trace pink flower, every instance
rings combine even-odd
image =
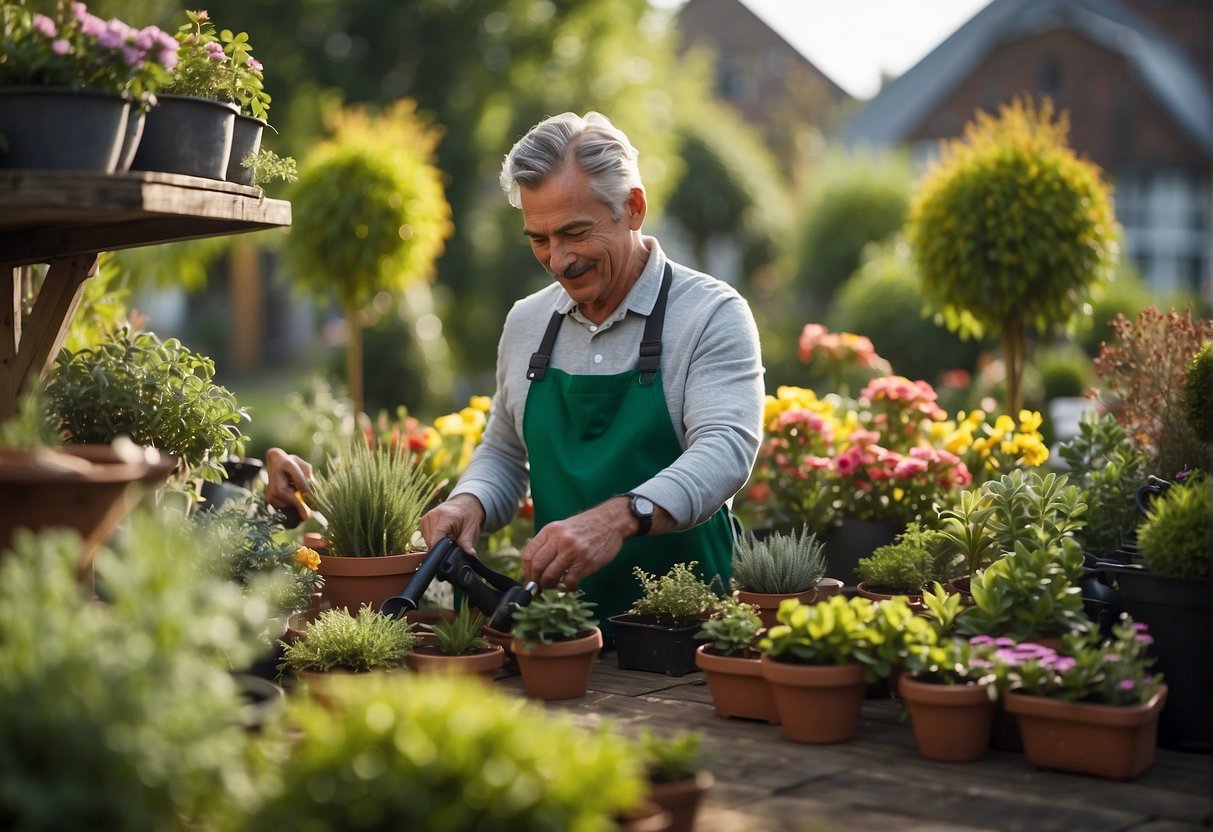
[[[60,38],[53,41],[51,47],[53,53],[61,56],[67,54],[70,50],[70,43],[65,39]]]
[[[39,13],[35,13],[33,20],[33,25],[35,30],[45,37],[49,38],[53,38],[58,34],[58,30],[53,20]]]
[[[249,70],[255,73],[264,71],[262,63],[252,56],[249,56],[248,65]]]
[[[222,61],[226,60],[222,45],[216,42],[210,42],[203,45],[204,50],[207,54],[207,58],[212,61]]]

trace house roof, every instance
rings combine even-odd
[[[973,71],[993,48],[1008,41],[1059,28],[1073,30],[1121,55],[1189,138],[1207,155],[1213,155],[1213,94],[1206,78],[1173,40],[1137,13],[1115,0],[994,0],[921,61],[888,85],[849,122],[843,136],[847,144],[889,145],[905,139]]]

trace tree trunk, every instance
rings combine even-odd
[[[352,303],[347,303],[345,311],[347,326],[347,377],[348,393],[357,414],[364,410],[363,370],[363,342],[359,307]]]

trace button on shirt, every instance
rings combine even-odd
[[[763,380],[758,333],[747,302],[726,283],[672,262],[673,273],[662,343],[661,376],[664,395],[683,454],[670,466],[636,487],[672,515],[679,531],[704,521],[746,483],[762,436]],[[496,529],[511,519],[528,481],[522,425],[530,383],[525,376],[530,356],[554,309],[569,316],[558,335],[550,366],[574,375],[611,375],[635,369],[644,323],[656,299],[666,258],[655,238],[643,238],[651,254],[641,276],[619,308],[599,326],[585,318],[557,282],[517,302],[508,315],[498,347],[497,390],[482,442],[452,494],[469,493],[477,497],[486,509],[486,530]]]

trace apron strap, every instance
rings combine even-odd
[[[647,387],[652,384],[659,370],[662,348],[662,335],[668,295],[672,278],[672,268],[667,260],[660,289],[651,314],[647,317],[639,353],[640,384]]]
[[[528,380],[542,380],[549,362],[557,335],[563,320],[563,315],[558,311],[554,311],[537,351],[533,353],[530,359],[527,375]]]

